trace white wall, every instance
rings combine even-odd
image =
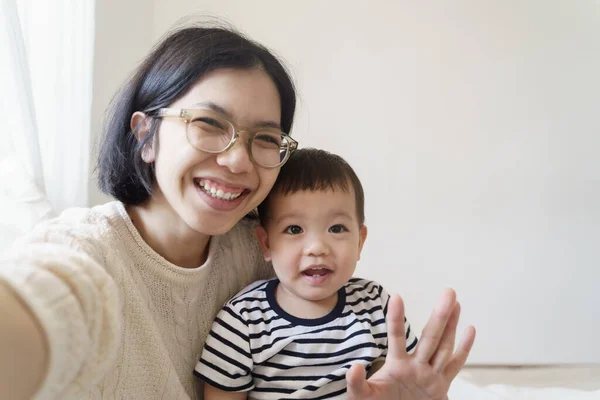
[[[463,306],[462,321],[477,325],[478,336],[470,362],[476,364],[526,364],[600,362],[600,347],[596,342],[600,329],[600,295],[594,290],[600,280],[600,252],[595,246],[600,238],[600,125],[597,115],[600,107],[600,6],[594,0],[571,2],[544,0],[482,2],[474,0],[448,2],[376,1],[228,1],[156,0],[151,17],[138,31],[127,29],[127,37],[113,36],[113,44],[135,49],[146,46],[185,14],[224,16],[253,38],[275,49],[291,65],[302,98],[293,134],[303,146],[322,147],[342,155],[355,167],[365,186],[367,223],[371,231],[357,274],[378,280],[405,298],[408,316],[419,330],[423,326],[443,286],[455,287]],[[140,56],[121,52],[99,68],[109,69],[110,86]]]
[[[96,176],[93,171],[96,165],[96,152],[99,142],[102,119],[107,106],[118,89],[149,50],[153,43],[153,19],[154,9],[151,2],[140,0],[96,0],[96,21],[95,50],[92,111],[92,145],[91,170],[92,174],[89,181],[89,201],[90,205],[100,204],[110,199],[98,190]]]

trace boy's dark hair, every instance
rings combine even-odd
[[[358,177],[352,168],[342,157],[323,150],[311,148],[304,148],[293,152],[286,163],[282,166],[275,184],[267,197],[258,207],[258,216],[261,223],[264,227],[269,219],[269,204],[271,196],[292,194],[301,191],[341,190],[350,194],[351,187],[354,191],[357,217],[360,225],[364,224],[364,193],[362,185]]]
[[[152,142],[160,124],[159,118],[151,118],[149,131],[140,142],[130,128],[130,120],[133,112],[140,111],[151,117],[155,116],[159,109],[168,106],[183,95],[204,75],[215,70],[225,68],[253,69],[260,68],[268,74],[276,85],[280,97],[282,130],[289,134],[293,123],[296,101],[296,92],[292,81],[285,67],[268,49],[244,36],[230,27],[217,26],[213,27],[187,27],[168,34],[154,49],[141,64],[113,100],[104,124],[102,141],[97,164],[99,186],[102,191],[128,205],[138,205],[149,199],[155,179],[154,166],[143,161],[141,155],[144,145]]]

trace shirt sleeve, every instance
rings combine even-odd
[[[103,267],[103,256],[98,244],[84,238],[76,227],[62,225],[59,220],[37,228],[19,241],[5,254],[0,258],[0,280],[9,285],[40,323],[49,347],[49,361],[47,373],[35,399],[54,399],[68,394],[67,389],[88,390],[104,376],[114,361],[121,336],[122,316],[120,310],[118,290],[113,279]]]
[[[203,350],[202,355],[195,368],[194,374],[207,383],[224,391],[237,392],[253,390],[254,386],[251,372],[253,368],[253,361],[250,349],[248,326],[238,310],[239,304],[235,306],[228,302],[219,313],[213,324]]]
[[[417,337],[412,330],[409,322],[406,317],[404,318],[406,345],[406,349],[407,353],[412,354],[415,350],[418,341]],[[387,317],[388,304],[390,297],[386,290],[379,284],[379,292],[383,307],[383,312],[385,317]],[[384,356],[387,356],[387,345],[384,351]]]

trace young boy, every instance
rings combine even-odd
[[[361,183],[352,168],[340,157],[322,150],[303,149],[294,152],[282,169],[270,194],[259,207],[260,226],[255,231],[266,261],[271,261],[278,279],[257,282],[244,289],[227,303],[217,317],[205,345],[202,356],[195,369],[195,374],[205,381],[205,400],[222,399],[340,398],[346,396],[346,371],[355,363],[360,363],[372,371],[381,365],[387,353],[387,331],[385,321],[389,296],[378,283],[352,277],[367,235],[367,229],[364,223],[364,195]],[[407,351],[412,352],[417,340],[405,321]]]

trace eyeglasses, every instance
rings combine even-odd
[[[182,109],[160,108],[156,117],[161,118],[169,117],[182,119],[186,121],[186,136],[191,146],[198,150],[214,154],[224,152],[231,148],[239,137],[240,130],[231,122],[218,113],[209,109]],[[279,130],[271,128],[265,128],[251,132],[248,141],[248,148],[251,160],[255,163],[266,168],[273,168],[283,165],[298,146],[298,142]]]

